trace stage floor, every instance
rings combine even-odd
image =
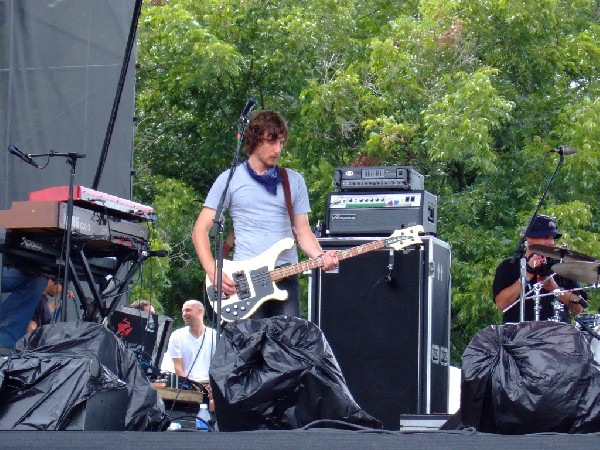
[[[46,432],[26,431],[0,431],[0,449],[83,449],[88,450],[114,448],[121,450],[142,448],[146,450],[157,449],[261,449],[326,449],[330,450],[354,448],[367,449],[439,449],[530,448],[549,450],[563,448],[598,448],[600,440],[600,433],[575,435],[547,433],[515,436],[486,434],[467,431],[417,431],[409,432],[345,431],[333,429],[314,429],[310,430],[233,432],[204,432],[188,431],[166,432],[120,432],[98,431],[50,431]]]

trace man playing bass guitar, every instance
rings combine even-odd
[[[304,179],[298,172],[288,169],[282,174],[277,164],[288,135],[287,123],[281,115],[272,111],[262,111],[252,117],[246,130],[243,150],[248,158],[236,168],[226,195],[224,207],[232,218],[235,238],[235,261],[251,260],[284,238],[294,238],[304,253],[310,258],[322,259],[320,266],[323,270],[332,270],[338,266],[338,259],[334,250],[324,252],[312,231],[308,219],[310,208],[308,194]],[[219,202],[231,169],[229,169],[219,175],[211,188],[193,229],[192,238],[197,254],[211,284],[215,285],[216,264],[210,248],[209,233],[213,226]],[[270,301],[262,303],[252,314],[254,318],[264,318],[280,315],[300,316],[300,292],[297,274],[276,282],[277,288],[287,291],[287,301]],[[298,262],[297,245],[282,250],[275,265],[294,264]],[[223,272],[222,283],[223,297],[236,295],[236,282]],[[285,176],[288,181],[292,214],[288,209],[283,185]]]

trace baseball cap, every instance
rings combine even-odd
[[[556,221],[552,217],[544,215],[538,215],[534,220],[530,229],[528,233],[527,232],[527,237],[531,237],[538,238],[552,236],[557,239],[561,237],[562,233],[559,232],[557,228]],[[523,230],[524,233],[527,230]]]

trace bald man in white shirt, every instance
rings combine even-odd
[[[203,383],[208,383],[210,362],[215,350],[216,340],[216,333],[214,329],[207,327],[204,323],[204,306],[199,300],[187,300],[182,307],[182,316],[186,326],[174,331],[170,336],[168,348],[168,353],[172,360],[175,372],[179,376],[188,378],[191,380]]]

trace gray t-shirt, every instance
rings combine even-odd
[[[224,208],[228,211],[233,221],[235,240],[235,249],[234,260],[241,261],[250,259],[260,254],[282,239],[293,236],[282,184],[277,185],[277,195],[270,194],[265,187],[250,177],[244,163],[237,166],[232,179],[225,200]],[[304,179],[299,173],[290,169],[286,169],[289,180],[294,215],[310,212],[308,193]],[[204,206],[216,210],[229,174],[229,169],[217,177],[207,196]],[[298,262],[298,256],[296,246],[280,254],[277,264]]]

